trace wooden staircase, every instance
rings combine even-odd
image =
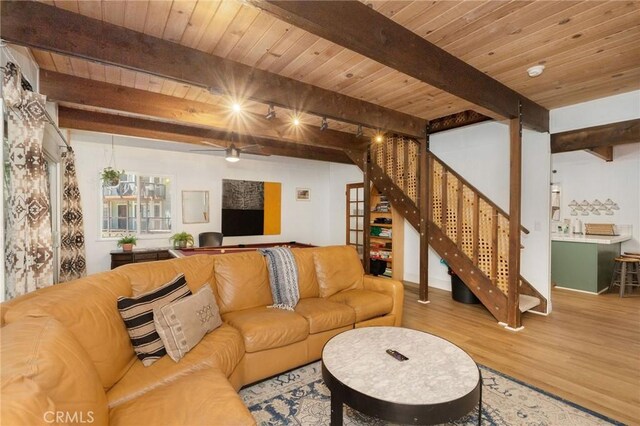
[[[500,323],[515,329],[520,326],[520,313],[529,310],[545,313],[547,301],[530,283],[520,276],[515,287],[509,284],[509,265],[510,231],[508,214],[432,153],[426,150],[426,176],[420,176],[420,144],[415,140],[400,136],[394,136],[381,143],[371,145],[369,152],[364,155],[348,152],[353,161],[365,171],[365,181],[369,180],[383,194],[416,230],[422,234],[426,228],[428,243],[448,264]],[[419,205],[425,206],[426,214],[421,216]],[[420,193],[426,194],[425,203],[420,202]],[[509,297],[510,287],[516,291]],[[521,232],[528,233],[527,229],[521,226]],[[426,288],[421,293],[427,296]],[[421,226],[424,220],[427,226]],[[426,282],[420,285],[426,287]]]

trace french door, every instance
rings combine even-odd
[[[346,185],[346,245],[353,245],[356,249],[361,259],[363,255],[364,223],[364,183],[354,183]]]

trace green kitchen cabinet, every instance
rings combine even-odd
[[[559,287],[577,290],[592,293],[599,293],[606,289],[610,283],[615,259],[620,253],[620,243],[604,244],[563,241],[552,241],[552,261],[551,270],[552,282]]]

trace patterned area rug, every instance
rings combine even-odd
[[[483,381],[483,397],[482,424],[502,426],[525,425],[539,426],[546,425],[578,426],[623,424],[512,378],[489,368],[481,366]],[[330,394],[321,377],[321,363],[318,361],[240,390],[242,399],[253,415],[258,425],[303,425],[324,426],[329,424],[330,414]],[[344,424],[349,426],[372,425],[386,425],[390,423],[361,414],[345,405]],[[477,425],[477,409],[450,425]]]

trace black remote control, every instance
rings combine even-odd
[[[396,360],[401,361],[405,361],[409,359],[409,358],[400,353],[395,350],[391,349],[387,349],[386,352],[388,354],[396,359]]]

